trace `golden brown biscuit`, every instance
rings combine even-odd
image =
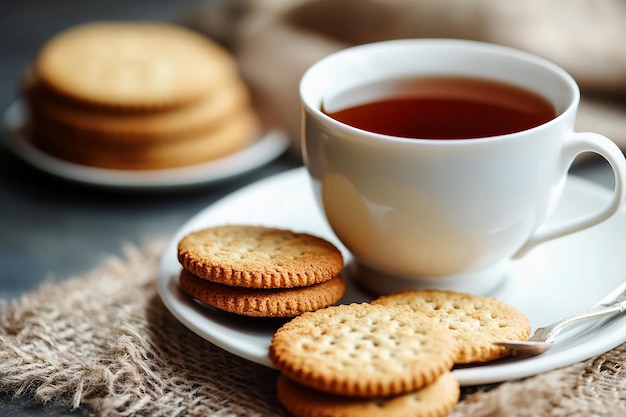
[[[132,143],[120,144],[115,141],[111,144],[94,143],[89,136],[84,136],[78,131],[64,128],[56,124],[40,120],[32,126],[33,134],[33,143],[39,148],[55,157],[79,164],[111,169],[132,170],[165,169],[196,165],[228,155],[249,145],[255,140],[259,130],[258,119],[254,113],[246,111],[228,118],[209,130],[189,137],[180,137],[176,140],[162,143]]]
[[[197,231],[190,233],[181,239],[178,246],[178,260],[184,268],[200,278],[228,285],[255,288],[287,288],[310,285],[326,281],[338,275],[343,267],[343,258],[340,251],[329,242],[321,238],[304,233],[298,233],[288,230],[261,226],[241,225],[224,225]]]
[[[510,353],[507,349],[493,344],[494,341],[511,340],[527,340],[531,329],[527,317],[517,309],[501,301],[494,298],[450,291],[434,290],[409,290],[404,292],[378,297],[372,304],[391,306],[397,305],[408,306],[414,310],[422,313],[446,325],[451,331],[459,343],[459,355],[454,362],[458,364],[489,361],[503,357]]]
[[[295,382],[282,375],[278,377],[277,390],[279,400],[284,407],[296,417],[338,416],[345,417],[399,417],[403,416],[420,417],[443,417],[450,411],[458,401],[460,394],[459,383],[450,372],[445,372],[431,384],[419,390],[402,395],[390,397],[358,398],[334,395],[311,389]]]
[[[263,317],[293,317],[308,311],[312,311],[332,305],[341,298],[345,290],[345,283],[342,277],[338,276],[327,281],[309,286],[283,289],[261,289],[227,286],[196,277],[188,271],[182,269],[180,276],[180,284],[183,290],[192,297],[211,306],[228,312],[246,316]]]
[[[93,22],[70,28],[56,35],[42,47],[35,63],[36,73],[43,84],[62,96],[91,105],[141,109],[171,107],[186,104],[205,96],[225,79],[236,72],[236,65],[233,58],[220,46],[206,37],[183,27],[165,23],[143,22]]]
[[[449,371],[457,354],[457,345],[453,337],[445,327],[423,315],[405,307],[374,305],[365,303],[333,306],[298,316],[279,328],[273,336],[270,346],[270,358],[278,370],[292,380],[310,388],[339,395],[362,397],[373,397],[399,395],[414,391],[432,383],[445,372]]]
[[[191,104],[170,109],[159,109],[152,111],[116,111],[75,104],[48,94],[36,84],[30,86],[26,92],[34,118],[41,124],[55,125],[56,129],[68,132],[93,144],[134,146],[143,143],[154,143],[178,140],[182,137],[198,136],[209,131],[237,114],[249,112],[249,94],[247,88],[238,80],[230,80],[223,85]]]

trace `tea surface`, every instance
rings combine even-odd
[[[454,77],[434,77],[432,78],[419,78],[397,82],[389,86],[371,86],[373,88],[388,92],[387,96],[331,112],[323,111],[331,117],[348,125],[372,132],[399,137],[429,139],[462,139],[477,138],[501,135],[526,130],[540,125],[556,117],[556,111],[552,103],[542,96],[533,92],[513,85],[482,79]]]

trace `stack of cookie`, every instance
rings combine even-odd
[[[513,307],[494,298],[450,291],[434,290],[409,290],[395,294],[382,296],[368,303],[334,306],[304,314],[281,326],[273,336],[270,346],[270,359],[281,372],[277,386],[279,400],[289,412],[298,417],[327,416],[393,416],[402,415],[440,417],[446,415],[459,400],[459,385],[450,370],[455,365],[489,361],[508,355],[509,351],[492,342],[504,340],[526,340],[530,332],[530,325],[525,315]]]
[[[24,89],[29,110],[33,144],[53,156],[82,165],[123,170],[159,169],[195,165],[230,154],[250,144],[259,135],[259,122],[250,102],[249,92],[239,75],[238,68],[230,53],[206,37],[182,27],[164,23],[114,22],[94,22],[71,28],[55,36],[43,46],[36,60],[24,77]]]
[[[332,244],[319,237],[277,228],[243,225],[223,225],[204,229],[189,233],[180,240],[178,246],[178,258],[183,268],[180,275],[180,287],[192,297],[217,309],[245,316],[262,317],[294,317],[306,312],[330,306],[341,298],[345,290],[345,282],[339,274],[343,266],[343,258],[340,251]]]
[[[335,306],[302,315],[285,324],[275,333],[270,346],[270,358],[281,373],[277,385],[279,400],[289,412],[298,417],[327,416],[416,416],[441,417],[448,413],[458,401],[460,393],[459,383],[450,372],[458,351],[457,342],[444,326],[406,307],[375,305],[365,303]]]

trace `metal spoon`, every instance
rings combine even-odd
[[[626,281],[610,293],[605,296],[595,307],[587,311],[561,320],[547,327],[538,328],[530,338],[526,341],[504,341],[494,342],[494,344],[505,347],[512,350],[514,355],[519,356],[533,356],[543,353],[552,347],[558,334],[565,328],[573,324],[585,321],[619,314],[626,311]]]

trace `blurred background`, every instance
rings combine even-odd
[[[241,72],[252,92],[257,109],[267,127],[277,127],[287,132],[292,141],[290,150],[265,167],[228,181],[199,188],[147,193],[124,190],[95,188],[52,177],[33,168],[0,146],[0,300],[7,302],[45,282],[52,282],[78,275],[95,267],[109,256],[122,254],[124,244],[139,245],[148,241],[167,239],[188,219],[209,204],[251,182],[300,165],[298,81],[305,69],[322,56],[353,44],[404,37],[448,37],[480,40],[508,45],[544,56],[562,66],[577,79],[584,94],[577,128],[604,133],[626,149],[626,49],[622,44],[626,36],[626,3],[622,0],[526,0],[522,2],[497,2],[489,0],[167,0],[27,0],[19,1],[0,1],[0,111],[4,111],[19,98],[19,81],[23,71],[36,57],[40,46],[58,32],[78,24],[98,20],[121,20],[166,21],[188,26],[223,44],[236,58]],[[25,399],[15,400],[0,393],[0,415],[27,416],[83,415],[80,411],[72,412],[53,404],[43,408]],[[576,164],[573,172],[611,188],[612,180],[603,162],[593,157],[583,157]]]

